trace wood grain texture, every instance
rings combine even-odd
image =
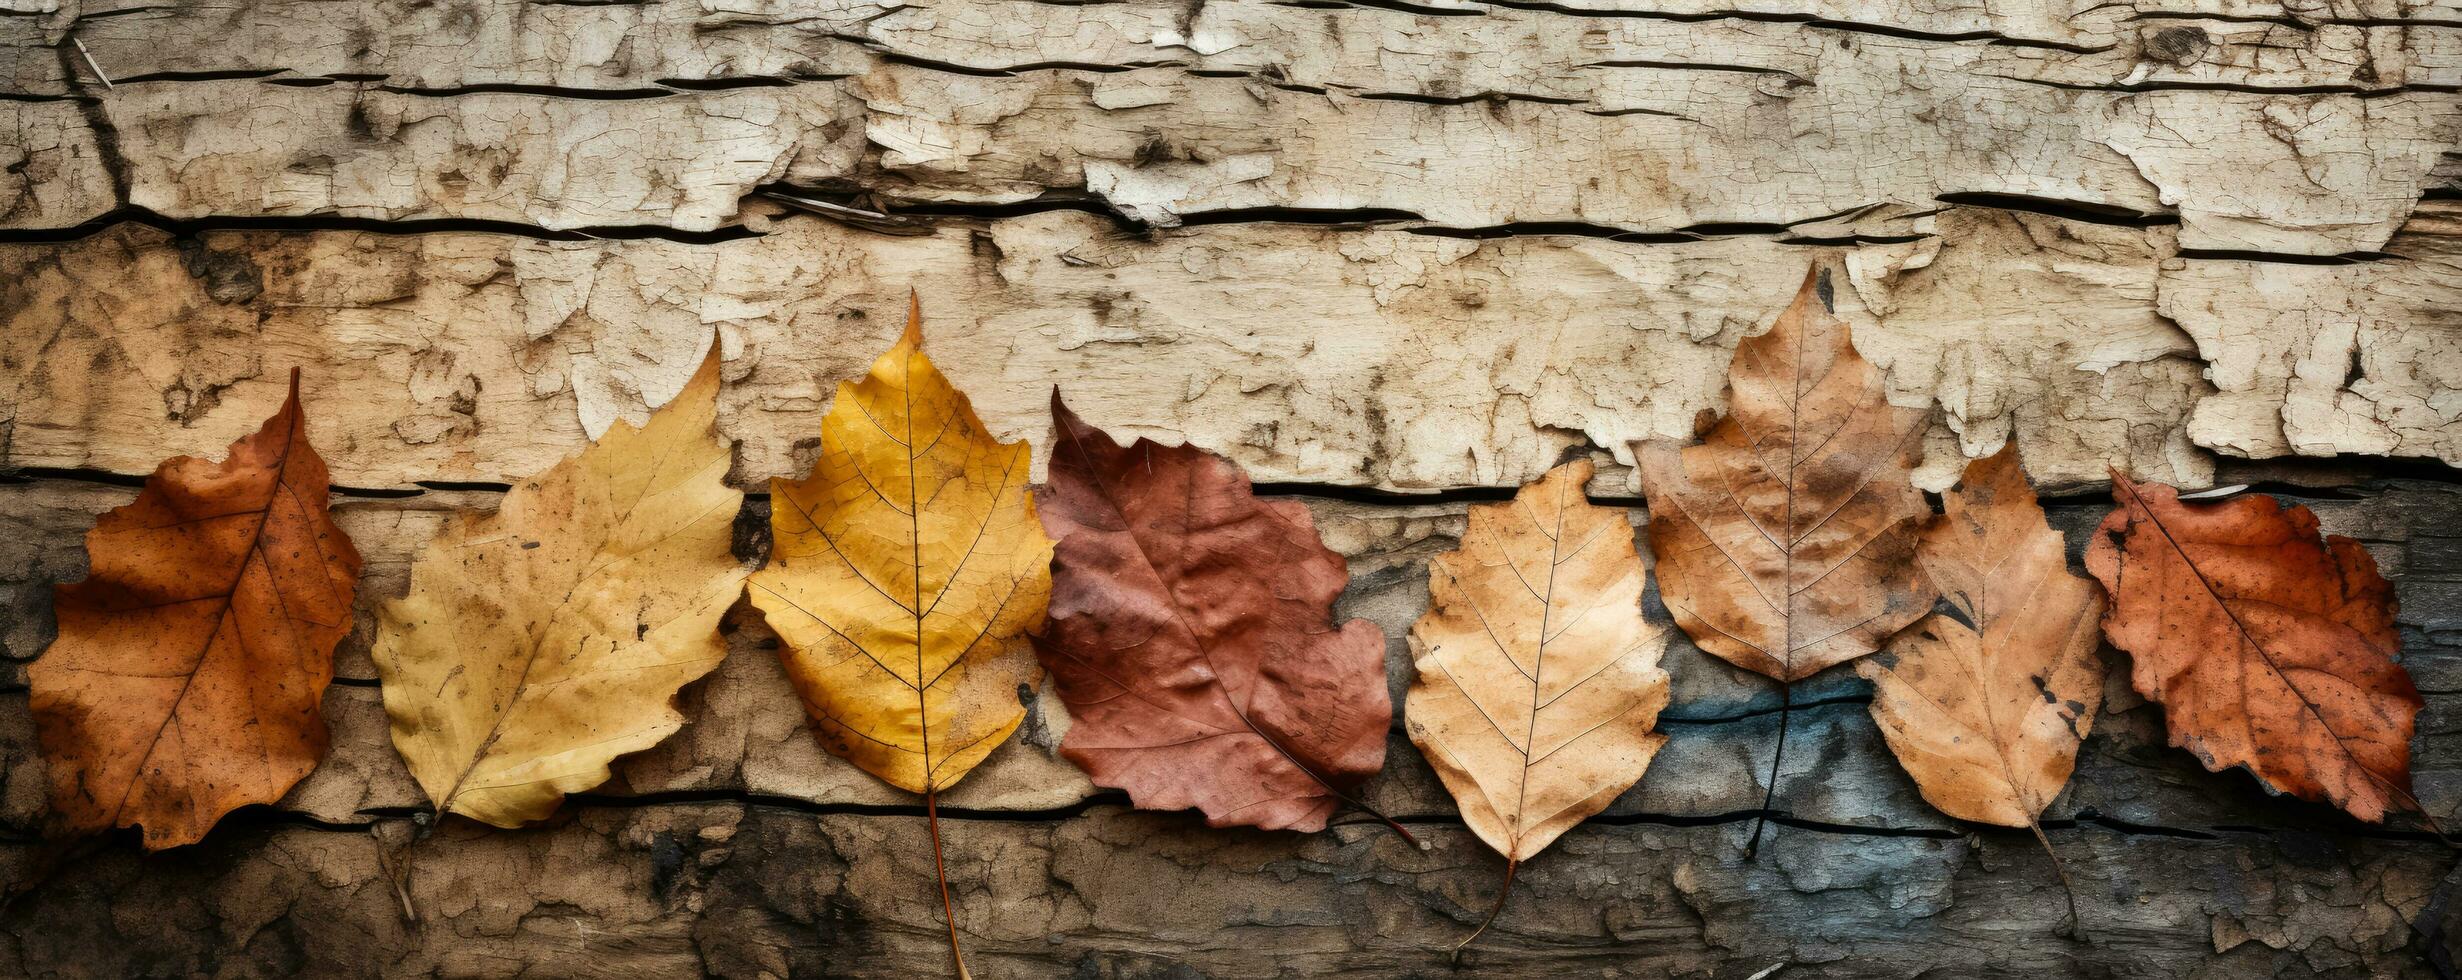
[[[1787,779],[1794,822],[1757,865],[1736,860],[1776,728],[1776,699],[1765,681],[1725,666],[1677,636],[1664,658],[1676,690],[1660,727],[1670,738],[1641,784],[1530,864],[1480,965],[1574,963],[1712,977],[1787,960],[1816,975],[1896,975],[1936,954],[1942,942],[2014,967],[2195,976],[2420,975],[2406,922],[2426,914],[2450,858],[2416,837],[2368,832],[2326,807],[2270,798],[2242,775],[2210,773],[2166,743],[2159,712],[2116,680],[2068,791],[2046,821],[2088,909],[2127,910],[2132,928],[2085,947],[2052,936],[2062,897],[2029,837],[1953,824],[1926,805],[1889,755],[1852,672],[1837,669],[1800,684],[1793,726]],[[92,975],[119,975],[137,938],[190,964],[335,964],[327,972],[361,975],[368,948],[417,963],[561,962],[591,950],[654,972],[702,955],[717,973],[785,963],[868,976],[938,968],[937,903],[910,885],[930,868],[921,819],[909,799],[821,750],[810,736],[759,616],[742,604],[730,615],[726,663],[683,697],[688,726],[654,751],[618,760],[616,779],[540,831],[497,832],[454,821],[421,860],[413,897],[434,925],[405,933],[368,829],[396,847],[421,796],[389,748],[361,634],[344,643],[326,707],[336,751],[279,809],[242,814],[202,844],[141,867],[109,848],[62,877],[40,877],[44,853],[20,835],[40,813],[40,778],[20,712],[0,710],[0,881],[45,884],[13,907],[7,953],[41,962],[91,947]],[[1360,827],[1317,837],[1208,830],[1194,814],[1120,815],[1053,750],[1066,721],[1044,695],[1014,738],[943,801],[974,823],[951,835],[953,879],[972,882],[960,922],[980,968],[1032,975],[1190,968],[1223,976],[1309,972],[1329,948],[1351,950],[1340,969],[1362,977],[1435,968],[1414,958],[1458,939],[1494,897],[1494,866],[1398,730],[1367,799],[1438,843],[1425,858]],[[2428,692],[2454,690],[2462,667],[2462,540],[2443,532],[2462,516],[2462,495],[2446,484],[2395,481],[2308,499],[2329,531],[2362,537],[2401,590],[2407,665]],[[1309,499],[1328,544],[1349,557],[1353,582],[1336,614],[1368,618],[1397,639],[1426,607],[1427,561],[1460,543],[1461,504],[1402,506]],[[0,487],[0,631],[12,671],[48,638],[42,607],[21,601],[34,585],[83,573],[72,531],[133,494],[128,488],[46,479]],[[455,507],[487,506],[489,492],[439,491],[400,500],[343,499],[334,515],[367,554],[363,607],[404,588],[409,558]],[[2442,813],[2462,796],[2462,740],[2452,735],[2453,698],[2432,692],[2414,758],[2421,798]],[[2053,503],[2073,561],[2107,501]],[[749,851],[728,846],[749,820],[791,836]],[[757,556],[767,512],[750,505],[738,549]],[[170,908],[212,925],[153,941]],[[1408,680],[1399,639],[1386,652],[1395,685]],[[1834,926],[1815,936],[1778,924],[1817,916]],[[1272,909],[1336,909],[1295,919]]]
[[[930,943],[938,911],[900,890],[932,863],[919,817],[820,813],[724,802],[593,807],[547,829],[516,833],[446,830],[430,843],[455,857],[424,864],[410,894],[428,924],[404,926],[379,860],[383,841],[360,827],[259,826],[149,865],[112,851],[65,869],[12,909],[0,966],[14,971],[69,961],[73,977],[234,966],[345,976],[404,975],[557,972],[582,961],[614,974],[893,977],[936,975],[947,953]],[[2199,841],[2090,828],[2052,830],[2087,900],[2127,905],[2132,925],[2085,945],[2049,935],[2061,897],[2032,841],[1796,833],[1779,838],[1769,862],[1734,865],[1738,824],[1683,827],[1591,822],[1527,871],[1504,920],[1464,966],[1508,975],[1576,965],[1588,976],[1706,978],[1744,976],[1778,965],[1808,977],[1900,977],[1935,963],[1944,949],[1985,973],[2191,977],[2419,976],[2407,916],[2449,864],[2436,845],[2330,836],[2244,834]],[[975,883],[961,922],[977,970],[1006,977],[1414,976],[1447,970],[1428,942],[1474,922],[1494,874],[1473,835],[1449,824],[1423,827],[1436,849],[1423,855],[1380,833],[1285,835],[1233,830],[1191,834],[1180,818],[1100,807],[1064,818],[979,819],[950,839],[952,869]],[[5,859],[22,869],[42,858],[12,846]]]
[[[138,472],[176,448],[165,418],[224,441],[245,430],[290,363],[315,365],[303,380],[340,484],[392,488],[423,480],[510,482],[572,452],[618,417],[639,421],[681,386],[714,332],[730,352],[721,431],[743,444],[738,484],[802,471],[832,384],[889,341],[907,287],[948,299],[944,362],[998,434],[1044,440],[1048,385],[1067,381],[1089,419],[1216,446],[1261,479],[1414,489],[1519,485],[1581,441],[1623,450],[1630,439],[1684,437],[1702,412],[1724,408],[1717,380],[1733,346],[1784,300],[1746,270],[1798,267],[1816,250],[1756,236],[1666,245],[1569,238],[1456,239],[1414,234],[1237,223],[1137,236],[1087,214],[1050,213],[898,237],[787,217],[764,237],[721,243],[539,240],[473,233],[211,232],[191,241],[128,225],[67,244],[0,245],[0,455],[8,465]],[[1891,370],[1893,399],[1941,401],[1919,484],[1943,488],[1972,455],[2017,439],[2038,480],[2060,487],[2095,482],[2115,463],[2142,478],[2197,485],[2213,473],[2209,452],[2284,455],[2287,420],[2305,425],[2301,454],[2332,453],[2346,431],[2368,432],[2353,448],[2462,459],[2440,392],[2462,376],[2447,356],[2462,277],[2437,275],[2433,251],[2454,241],[2429,224],[2395,242],[2423,258],[2335,267],[2239,262],[2236,275],[2252,283],[2328,269],[2336,302],[2385,304],[2356,336],[2285,289],[2233,291],[2230,305],[2172,301],[2173,284],[2219,296],[2209,260],[2180,263],[2170,233],[1965,207],[1934,214],[1880,214],[1807,231],[1913,239],[1845,247],[1839,305],[1868,357]],[[2314,349],[2317,369],[2291,387],[2273,352]],[[2374,366],[2341,395],[2350,348]],[[95,369],[135,379],[103,388],[85,383]],[[2222,397],[2203,376],[2202,349],[2215,359]],[[1346,324],[1324,337],[1309,322]]]
[[[1722,410],[1720,370],[1815,256],[1837,270],[1837,309],[1902,406],[1935,408],[1915,484],[1943,490],[1971,458],[2018,445],[2075,560],[2112,465],[2143,481],[2301,485],[2328,529],[2364,540],[2399,592],[2406,665],[2428,697],[2413,755],[2419,796],[2440,814],[2462,801],[2462,583],[2462,498],[2434,463],[2374,464],[2356,453],[2461,463],[2462,7],[2451,0],[1642,0],[1269,2],[239,0],[0,0],[0,890],[36,889],[0,916],[0,974],[451,975],[534,973],[911,976],[944,970],[923,820],[912,801],[817,746],[755,611],[729,611],[723,664],[681,696],[689,725],[529,832],[446,822],[407,886],[428,925],[404,927],[387,866],[421,797],[390,748],[368,654],[372,604],[403,592],[410,558],[465,508],[673,397],[714,335],[728,358],[719,418],[738,490],[809,470],[831,389],[891,342],[909,287],[935,301],[934,355],[1000,439],[1047,444],[1050,385],[1105,430],[1215,448],[1277,494],[1297,490],[1351,577],[1334,615],[1379,626],[1395,698],[1410,679],[1402,633],[1427,607],[1428,560],[1461,544],[1465,509],[1589,450],[1595,497],[1637,523],[1630,440],[1685,438]],[[1678,638],[1663,658],[1674,688],[1650,776],[1532,861],[1472,971],[1714,977],[1908,975],[1949,963],[2032,975],[2411,976],[2461,953],[2462,881],[2443,889],[2449,853],[2203,768],[2168,742],[2159,710],[2116,682],[2047,826],[2087,904],[2129,923],[2084,947],[2051,935],[2062,897],[2031,839],[1953,823],[1925,804],[1882,744],[1862,681],[1836,669],[1799,683],[1785,780],[1792,823],[1757,865],[1736,862],[1777,731],[1775,691]],[[48,587],[85,573],[76,535],[159,459],[250,432],[299,364],[314,437],[345,490],[333,513],[367,555],[358,619],[324,701],[336,751],[285,800],[149,862],[110,847],[46,879],[51,854],[20,840],[43,809],[23,704],[25,663],[51,639]],[[1364,799],[1438,844],[1424,856],[1354,827],[1311,836],[1207,830],[1190,814],[1127,814],[1053,751],[1070,722],[1046,688],[1012,738],[944,798],[965,940],[986,976],[1425,976],[1494,897],[1494,866],[1398,731]],[[756,493],[736,525],[736,558],[767,556],[768,501]]]
[[[1332,12],[1243,0],[1188,12],[1164,2],[1068,5],[1006,0],[756,9],[692,18],[679,1],[528,17],[470,2],[405,15],[374,4],[337,20],[294,0],[232,30],[228,14],[140,12],[99,21],[106,71],[132,81],[100,92],[57,52],[61,18],[4,21],[21,100],[6,108],[75,180],[15,186],[1,213],[11,227],[73,226],[126,203],[179,217],[257,214],[508,220],[560,228],[641,224],[705,230],[729,221],[733,204],[762,183],[855,184],[895,198],[996,204],[1074,189],[1142,222],[1259,207],[1388,210],[1455,227],[1570,221],[1657,233],[1723,222],[1794,223],[1883,203],[1925,204],[1942,194],[2007,193],[2132,212],[2176,213],[2190,247],[2321,254],[2374,250],[2399,226],[2462,129],[2462,41],[2439,27],[2369,20],[2284,30],[2181,10],[2139,23],[2128,5],[2017,4],[2002,20],[2076,21],[2061,38],[1992,45],[1997,28],[1964,9],[1915,21],[1966,21],[1946,32],[1870,19],[1871,14],[1596,18],[1562,10],[1463,4],[1447,14],[1353,6]]]

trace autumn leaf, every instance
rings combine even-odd
[[[54,830],[74,834],[141,825],[145,848],[158,849],[199,841],[223,814],[243,805],[275,803],[318,764],[329,746],[320,701],[333,676],[333,648],[349,630],[361,560],[348,538],[329,518],[327,468],[310,443],[293,370],[286,402],[257,432],[233,443],[221,464],[184,456],[167,460],[150,476],[134,501],[103,514],[85,538],[92,571],[84,580],[55,587],[58,637],[28,668],[30,708],[51,781]]]
[[[1500,911],[1517,867],[1578,823],[1604,809],[1640,779],[1666,738],[1651,731],[1669,696],[1669,676],[1657,666],[1667,640],[1663,629],[1644,620],[1641,607],[1645,571],[1633,542],[1633,529],[1618,510],[1589,504],[1583,495],[1594,468],[1576,459],[1521,490],[1513,502],[1473,506],[1460,548],[1437,556],[1430,568],[1431,607],[1409,634],[1418,676],[1407,693],[1407,731],[1455,799],[1468,826],[1509,861],[1496,907]]]
[[[1024,442],[1000,443],[985,429],[965,395],[954,388],[922,351],[919,308],[911,305],[907,331],[860,382],[842,383],[823,425],[821,453],[809,480],[773,482],[772,561],[752,577],[751,599],[786,643],[781,655],[825,748],[890,783],[926,797],[937,868],[941,865],[936,799],[1013,733],[1025,716],[1020,694],[1041,680],[1024,633],[1041,622],[1050,589],[1050,544],[1037,523],[1028,488],[1030,450]],[[965,976],[944,869],[940,886],[958,973]]]
[[[2183,503],[2171,486],[2136,483],[2114,472],[2115,511],[2100,525],[2086,552],[2087,568],[2113,596],[2102,628],[2112,644],[2132,654],[2136,690],[2163,705],[2173,744],[2193,752],[2210,770],[2243,765],[2272,791],[2335,804],[2363,821],[2380,822],[2388,809],[2414,810],[2408,748],[2423,700],[2396,657],[2395,594],[2365,549],[2348,536],[2322,537],[2311,511],[2255,493],[2212,504]]]
[[[508,491],[493,514],[462,514],[415,561],[408,595],[384,606],[373,651],[396,747],[439,813],[456,813],[499,827],[514,827],[550,816],[564,795],[604,783],[614,758],[656,745],[684,723],[672,702],[679,689],[713,670],[725,653],[717,622],[739,593],[745,573],[731,553],[732,523],[743,495],[723,483],[731,453],[715,433],[719,356],[714,349],[690,382],[640,429],[619,421],[597,443]]]
[[[1964,618],[1934,613],[1901,632],[1876,656],[1855,662],[1857,671],[1876,686],[1870,712],[1890,747],[1928,802],[1956,819],[2031,830],[2049,854],[2053,851],[2037,820],[2067,783],[2101,697],[2103,666],[2095,651],[2104,601],[2097,585],[2068,571],[2063,537],[2049,527],[2012,444],[1998,454],[1969,463],[1960,487],[1944,496],[1944,513],[1925,525],[1917,549],[1917,564]],[[2072,892],[2070,921],[2078,916]]]
[[[1060,750],[1101,786],[1125,789],[1141,809],[1201,809],[1210,825],[1316,831],[1345,804],[1373,814],[1353,794],[1381,768],[1391,718],[1381,632],[1361,619],[1334,626],[1331,607],[1349,580],[1345,561],[1321,543],[1307,508],[1295,500],[1259,500],[1245,475],[1228,460],[1191,446],[1165,446],[1143,438],[1123,446],[1069,411],[1054,391],[1054,446],[1041,515],[1057,540],[1050,622],[1035,644],[1073,718]]]
[[[1886,376],[1855,352],[1847,326],[1830,311],[1825,273],[1808,273],[1793,302],[1768,331],[1739,342],[1729,371],[1729,412],[1699,444],[1680,450],[1655,441],[1634,444],[1650,509],[1649,535],[1663,598],[1678,625],[1704,650],[1785,685],[1872,651],[1882,640],[1926,613],[1937,595],[1911,562],[1917,528],[1930,510],[1910,478],[1929,410],[1894,406],[1886,400]],[[1780,734],[1767,791],[1774,799],[1791,701],[1782,702]]]

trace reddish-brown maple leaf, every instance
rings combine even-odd
[[[2242,765],[2272,790],[2339,806],[2362,820],[2378,823],[2389,809],[2414,810],[2408,747],[2423,700],[2399,662],[2394,592],[2362,545],[2347,536],[2320,537],[2317,519],[2307,508],[2253,493],[2215,504],[2183,503],[2173,487],[2135,482],[2113,473],[2117,509],[2104,520],[2086,551],[2086,565],[2112,595],[2103,626],[2109,641],[2134,656],[2134,684],[2141,694],[2163,705],[2173,743],[2192,752],[2212,771]]]
[[[1381,631],[1362,619],[1334,626],[1330,608],[1349,580],[1344,559],[1322,545],[1307,508],[1295,501],[1258,499],[1245,475],[1227,460],[1191,446],[1165,446],[1142,438],[1125,447],[1069,412],[1054,392],[1055,445],[1038,509],[1055,549],[1048,625],[1034,643],[1073,719],[1059,750],[1100,785],[1127,790],[1141,809],[1201,809],[1211,825],[1317,831],[1382,765],[1391,716]]]
[[[179,456],[160,465],[134,502],[104,514],[85,538],[92,569],[87,579],[55,588],[59,636],[29,668],[31,708],[50,773],[55,827],[70,834],[140,824],[149,850],[195,842],[225,813],[244,804],[276,802],[323,758],[329,741],[319,702],[332,677],[332,649],[349,630],[361,558],[327,513],[328,471],[309,443],[294,370],[289,398],[258,432],[233,443],[223,463]]]

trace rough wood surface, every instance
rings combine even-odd
[[[484,218],[562,227],[643,223],[704,231],[729,221],[735,201],[761,184],[850,182],[897,198],[996,203],[1075,188],[1142,222],[1260,207],[1389,210],[1456,227],[1568,221],[1655,232],[1719,223],[1792,223],[1887,201],[1924,202],[1946,193],[2008,193],[2133,212],[2177,212],[2188,247],[2330,254],[2377,249],[2401,223],[2442,153],[2462,135],[2462,37],[2431,18],[2283,25],[2172,15],[2135,21],[2127,4],[2029,12],[2068,19],[2060,41],[1796,16],[1600,18],[1559,8],[1319,9],[1257,2],[1053,4],[1014,0],[687,12],[670,3],[553,8],[461,2],[408,14],[372,3],[341,19],[298,0],[232,8],[151,8],[89,21],[80,7],[9,21],[18,126],[47,133],[41,163],[79,174],[48,199],[21,186],[4,212],[18,228],[76,224],[128,204],[175,216],[326,213],[385,218]],[[107,44],[93,62],[130,83],[97,94],[59,42],[89,32]]]
[[[1720,376],[1732,345],[1773,317],[1784,272],[1814,259],[1841,264],[1850,287],[1837,292],[1861,349],[1892,372],[1895,399],[1944,404],[1922,481],[1935,489],[2014,434],[2039,481],[2076,486],[2118,465],[2139,477],[2201,485],[2213,472],[2201,445],[2252,455],[2376,452],[2462,461],[2462,277],[2442,206],[2394,241],[2406,258],[2337,266],[2175,258],[2169,228],[2122,228],[1982,207],[1867,217],[1853,225],[1912,238],[1836,250],[1758,236],[1672,244],[1569,238],[1473,240],[1399,232],[1242,223],[1132,235],[1080,212],[1052,212],[912,235],[883,235],[798,216],[766,223],[766,236],[718,243],[541,240],[482,233],[213,232],[191,239],[125,224],[67,244],[0,245],[0,389],[11,395],[0,429],[5,465],[141,473],[163,456],[234,436],[299,363],[339,484],[397,488],[418,480],[509,482],[575,450],[616,416],[638,420],[682,385],[715,330],[730,352],[722,427],[744,444],[736,475],[746,483],[805,470],[829,391],[890,342],[898,296],[912,286],[931,299],[931,348],[999,432],[1043,442],[1048,386],[1058,384],[1097,422],[1225,450],[1260,479],[1412,489],[1515,485],[1536,477],[1568,445],[1611,446],[1628,465],[1630,439],[1682,436],[1723,403]],[[134,381],[97,387],[96,370]]]
[[[1798,685],[1781,830],[1758,863],[1740,860],[1742,825],[1757,808],[1777,718],[1775,689],[1675,638],[1666,657],[1677,691],[1661,727],[1672,739],[1641,784],[1531,867],[1491,966],[1586,963],[1619,975],[1727,975],[1738,963],[1821,965],[1839,975],[1899,975],[1951,948],[1980,948],[2001,966],[2150,976],[2257,967],[2273,974],[2407,975],[2418,969],[2412,923],[2433,925],[2430,904],[2452,857],[2409,824],[2367,829],[2323,807],[2266,797],[2242,773],[2209,774],[2166,744],[2159,713],[2115,678],[2070,790],[2048,815],[2102,942],[2074,946],[2052,935],[2061,896],[2025,835],[1958,824],[1931,810],[1891,759],[1866,710],[1869,687],[1844,668]],[[739,605],[721,671],[686,694],[687,728],[666,745],[619,762],[617,782],[577,799],[551,828],[495,838],[450,820],[414,859],[411,900],[431,917],[424,932],[403,927],[375,842],[399,848],[421,799],[388,744],[362,631],[347,642],[327,706],[336,753],[276,810],[244,812],[194,853],[137,867],[108,852],[54,876],[51,845],[38,844],[40,769],[23,722],[0,710],[0,820],[17,911],[22,970],[53,963],[54,917],[78,915],[150,937],[152,889],[194,887],[222,911],[197,911],[225,929],[145,939],[200,962],[265,962],[264,929],[309,964],[353,948],[308,934],[340,927],[385,951],[386,972],[454,974],[490,957],[568,966],[587,950],[611,973],[658,972],[683,958],[761,954],[837,974],[899,976],[935,963],[924,845],[912,800],[821,751],[809,735],[760,618]],[[1176,963],[1210,975],[1377,975],[1435,967],[1427,945],[1474,920],[1498,870],[1461,827],[1441,787],[1397,729],[1370,801],[1434,832],[1440,849],[1426,857],[1350,828],[1333,836],[1216,834],[1191,815],[1125,815],[1053,751],[1068,721],[1046,692],[1020,734],[947,798],[960,811],[953,875],[970,883],[965,927],[1018,975],[1060,975],[1090,962],[1116,976]],[[2361,536],[2402,589],[2406,661],[2431,699],[2416,749],[2422,799],[2443,814],[2462,798],[2462,742],[2451,722],[2462,663],[2462,541],[2447,534],[2462,505],[2451,483],[2376,482],[2309,499],[2330,531]],[[1387,505],[1309,497],[1329,544],[1350,557],[1355,581],[1337,614],[1370,618],[1388,631],[1392,683],[1407,683],[1406,625],[1426,607],[1426,561],[1457,543],[1462,504]],[[121,487],[43,478],[0,488],[0,561],[9,672],[48,640],[47,583],[82,574],[73,530],[133,492]],[[409,498],[348,498],[335,511],[368,558],[362,605],[400,594],[411,554],[453,507],[492,507],[490,491],[436,491]],[[2051,507],[2074,553],[2108,502],[2082,499]],[[732,874],[767,882],[770,898],[674,890]],[[758,499],[741,522],[740,555],[757,561],[767,514]],[[796,827],[752,850],[725,846],[731,827]],[[1225,896],[1201,908],[1160,899],[1162,882]],[[543,890],[521,883],[544,861],[580,877]],[[1214,932],[1225,926],[1302,930],[1238,942]],[[818,918],[860,920],[886,936],[839,934]],[[1047,866],[1064,841],[1086,865]],[[1783,924],[1817,914],[1823,929],[1797,933]]]
[[[2421,797],[2450,825],[2462,787],[2462,287],[2462,5],[2452,0],[1102,0],[235,0],[0,0],[0,976],[920,976],[946,969],[919,808],[814,743],[757,614],[732,610],[724,666],[685,693],[686,728],[539,829],[503,833],[448,819],[415,844],[420,797],[391,748],[367,650],[372,604],[404,591],[408,562],[454,508],[473,507],[676,393],[715,334],[727,357],[720,430],[739,444],[729,482],[756,495],[737,524],[737,558],[767,556],[765,479],[808,469],[831,390],[890,343],[909,287],[925,299],[929,350],[1003,438],[1044,442],[1050,387],[1106,430],[1203,443],[1308,504],[1354,576],[1338,611],[1382,626],[1395,696],[1410,680],[1401,635],[1427,606],[1426,562],[1462,534],[1464,510],[1585,451],[1601,465],[1592,496],[1641,522],[1628,441],[1687,435],[1718,410],[1729,351],[1773,317],[1808,261],[1828,264],[1838,310],[1901,404],[1938,406],[1917,482],[1939,490],[1973,457],[2016,441],[2073,553],[2107,506],[2106,467],[2185,486],[2246,482],[2297,495],[2369,547],[2401,592],[2405,660],[2429,700],[2415,745]],[[2055,936],[2063,896],[2030,837],[1954,823],[1926,805],[1888,754],[1851,670],[1797,685],[1777,837],[1741,861],[1781,713],[1777,691],[1676,639],[1666,745],[1642,783],[1532,863],[1468,972],[1621,976],[2421,976],[2462,960],[2462,875],[2415,823],[2369,828],[2170,750],[2159,713],[2117,680],[2048,828],[2081,892],[2090,943]],[[69,850],[39,840],[44,780],[24,714],[24,666],[51,638],[50,586],[83,574],[80,534],[163,457],[223,446],[272,409],[294,364],[368,571],[327,706],[336,753],[279,806],[243,810],[200,845],[146,858],[121,838]],[[1019,734],[946,800],[963,929],[981,976],[1432,976],[1493,894],[1499,872],[1405,738],[1367,795],[1436,845],[1422,854],[1364,826],[1308,836],[1206,830],[1192,815],[1129,813],[1052,752],[1068,720],[1045,691]]]

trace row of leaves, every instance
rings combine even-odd
[[[1146,809],[1200,809],[1211,825],[1318,831],[1381,769],[1391,715],[1379,629],[1330,616],[1349,575],[1299,502],[1258,498],[1237,466],[1198,447],[1116,442],[1055,399],[1048,485],[1030,489],[1028,446],[998,441],[922,351],[918,314],[863,379],[839,385],[810,478],[772,483],[773,554],[749,576],[729,551],[742,494],[723,483],[731,453],[716,431],[717,352],[666,407],[511,489],[494,512],[460,514],[416,560],[407,597],[384,604],[373,650],[396,748],[436,808],[506,828],[534,822],[684,724],[673,697],[721,662],[720,616],[745,592],[784,641],[781,656],[825,748],[931,804],[1013,733],[1046,669],[1073,719],[1060,753]],[[1910,478],[1928,410],[1894,406],[1809,274],[1790,308],[1734,353],[1728,415],[1696,445],[1637,444],[1661,591],[1674,620],[1706,651],[1787,684],[1849,660],[1877,686],[1871,713],[1928,801],[1961,820],[2031,828],[2066,783],[2103,686],[2096,629],[2134,656],[2136,688],[2164,706],[2174,741],[2215,769],[2242,765],[2274,790],[2338,805],[2364,821],[2412,808],[2407,749],[2420,698],[2398,663],[2391,588],[2350,538],[2320,538],[2313,514],[2254,495],[2203,505],[2114,473],[2117,507],[2092,538],[2085,563],[2103,588],[2071,572],[2012,451],[1974,462],[1936,516]],[[277,801],[326,754],[320,699],[351,621],[361,558],[327,513],[328,472],[307,437],[294,374],[291,398],[219,464],[177,457],[87,535],[92,575],[57,589],[58,640],[28,670],[57,829],[69,834],[138,825],[149,849],[194,842],[234,807]],[[1473,507],[1460,546],[1431,563],[1431,608],[1414,626],[1406,728],[1479,836],[1516,867],[1637,783],[1666,739],[1653,728],[1669,697],[1664,628],[1643,617],[1645,569],[1623,512],[1586,501],[1591,464],[1575,460],[1500,503]]]

